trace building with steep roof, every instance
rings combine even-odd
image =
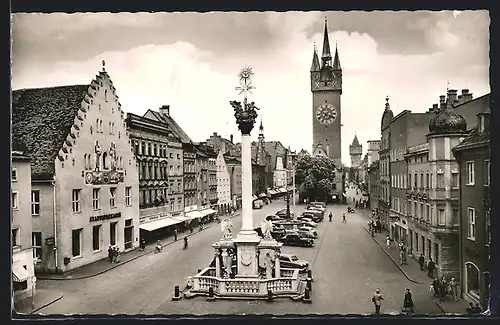
[[[25,155],[14,142],[13,142],[11,177],[11,230],[12,252],[12,285],[14,302],[22,300],[33,295],[33,286],[35,282],[34,271],[34,263],[37,263],[42,254],[41,250],[43,245],[41,238],[41,232],[32,232],[32,213],[38,213],[39,205],[32,205],[32,195],[36,195],[39,193],[31,191],[31,177],[30,158]],[[34,197],[39,200],[40,197]]]
[[[362,149],[362,145],[359,142],[357,135],[355,135],[352,143],[349,147],[350,157],[351,155],[351,167],[355,168],[359,168],[361,164]]]
[[[225,160],[222,150],[219,150],[216,160],[216,166],[217,172],[216,176],[217,180],[217,194],[218,202],[217,200],[219,214],[223,214],[228,213],[232,205],[231,196],[231,181],[229,171],[227,166]]]
[[[15,90],[12,94],[12,134],[26,149],[25,154],[31,159],[32,181],[31,205],[39,207],[31,211],[34,233],[40,233],[42,244],[36,269],[46,272],[65,272],[108,257],[107,249],[110,245],[119,247],[121,251],[130,251],[139,245],[139,195],[137,185],[139,181],[135,157],[131,149],[124,115],[111,79],[104,68],[88,85],[81,85]]]

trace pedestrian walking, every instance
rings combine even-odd
[[[404,262],[403,251],[403,243],[401,240],[398,245],[399,257],[400,266],[401,264],[402,266]]]
[[[343,217],[342,222],[345,223],[346,223],[346,218],[345,213],[343,213]]]
[[[140,247],[141,251],[144,251],[145,250],[146,242],[143,237],[142,239],[141,237],[140,243]]]
[[[114,263],[119,263],[120,261],[120,252],[118,247],[115,247],[114,254]]]
[[[449,284],[450,290],[451,295],[453,300],[457,302],[458,300],[458,284],[455,278],[452,278]]]
[[[174,239],[174,241],[177,241],[178,239],[178,230],[176,229],[175,228],[173,233]]]
[[[433,278],[434,274],[435,266],[434,260],[433,262],[432,258],[429,258],[428,265],[427,263],[428,276],[429,278]]]
[[[407,288],[405,293],[403,307],[404,311],[407,312],[408,310],[413,313],[414,311],[414,304],[412,298],[412,294],[409,288]]]
[[[333,218],[332,212],[330,212],[329,215],[329,222],[332,222],[332,218]]]
[[[380,314],[381,304],[382,300],[384,300],[380,292],[380,289],[377,289],[375,293],[372,297],[372,301],[374,305],[375,309],[375,314],[378,315]]]
[[[439,297],[439,284],[440,286],[439,279],[437,278],[435,278],[431,284],[431,287],[434,293],[435,298],[436,297]]]
[[[422,272],[425,268],[425,259],[422,253],[421,253],[418,259],[419,267],[420,265],[420,270],[422,270]]]
[[[444,299],[447,294],[447,285],[446,281],[443,281],[443,280],[439,282],[439,298],[441,302],[445,300]]]
[[[480,303],[476,303],[473,309],[473,313],[475,314],[479,314],[482,313],[482,309],[479,304]]]
[[[113,262],[114,250],[112,246],[110,245],[109,244],[108,253],[108,259],[111,264]]]
[[[161,240],[157,240],[155,247],[155,254],[158,253],[160,253],[162,250],[162,245],[160,241]]]
[[[194,231],[192,226],[191,225],[189,226],[190,234],[193,234],[193,230]]]
[[[407,264],[407,249],[408,249],[405,243],[403,241],[402,254],[403,260],[403,264]]]
[[[183,250],[187,250],[188,248],[188,237],[184,237],[184,243]]]
[[[473,315],[474,313],[475,307],[474,309],[474,304],[471,302],[470,301],[468,308],[466,308],[466,311],[468,315]]]
[[[389,236],[390,235],[387,235],[386,240],[386,245],[388,250],[392,249],[391,248],[391,240]]]

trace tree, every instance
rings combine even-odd
[[[299,184],[303,191],[303,195],[309,199],[309,201],[320,200],[326,200],[330,197],[335,185],[335,172],[336,166],[333,160],[326,157],[320,156],[312,157],[308,155],[305,155],[298,160],[296,164],[296,183]]]

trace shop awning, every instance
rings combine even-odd
[[[203,217],[205,215],[203,214],[198,211],[190,211],[192,212],[188,212],[184,215],[190,219],[194,219]]]
[[[179,221],[180,222],[188,221],[192,219],[192,218],[184,216],[174,216],[176,217],[172,217],[172,219],[175,219]],[[186,214],[187,216],[187,213]]]
[[[148,231],[152,231],[169,226],[180,223],[181,221],[175,219],[170,217],[166,218],[165,218],[158,220],[157,220],[139,225],[139,228]]]
[[[12,269],[12,277],[13,281],[18,283],[27,280],[29,277],[30,279],[30,274],[28,272],[23,266],[19,265],[15,265]]]
[[[203,214],[203,216],[205,216],[218,212],[210,208],[208,209],[206,209],[199,212]]]

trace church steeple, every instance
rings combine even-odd
[[[327,66],[331,66],[331,60],[332,58],[330,48],[328,33],[327,23],[327,19],[325,16],[324,35],[323,45],[322,56],[322,61],[323,67]]]
[[[334,70],[341,70],[341,65],[340,63],[338,51],[337,44],[336,45],[335,54],[334,58],[333,67]]]
[[[313,72],[320,71],[321,67],[320,66],[319,60],[316,48],[316,45],[314,45],[313,58],[311,67],[310,72]]]
[[[262,121],[262,117],[261,119],[259,129],[259,133],[258,138],[260,142],[263,142],[264,140],[264,129]]]

